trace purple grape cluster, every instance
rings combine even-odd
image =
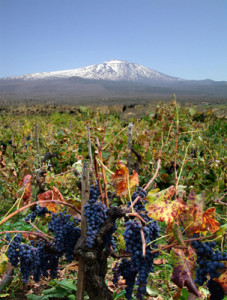
[[[224,299],[225,296],[224,291],[220,285],[215,281],[210,279],[211,280],[209,280],[207,285],[210,293],[210,298],[208,299],[213,300],[220,300]]]
[[[71,263],[74,258],[74,248],[78,240],[81,235],[81,231],[79,227],[75,227],[74,221],[70,221],[70,216],[71,215],[60,212],[62,213],[57,214],[53,213],[51,217],[51,219],[49,223],[49,230],[54,233],[54,238],[55,246],[56,250],[61,257],[64,253],[67,261]]]
[[[217,278],[220,276],[219,270],[220,270],[226,267],[225,266],[223,262],[227,260],[227,253],[212,249],[217,245],[214,241],[210,242],[192,241],[191,244],[194,249],[196,249],[197,255],[197,262],[198,266],[196,270],[196,276],[195,283],[196,283],[201,286],[208,280],[207,275],[209,274],[210,279]]]
[[[116,285],[114,286],[118,286],[118,282],[121,275],[125,280],[126,285],[125,292],[126,299],[131,299],[135,282],[137,274],[137,272],[136,271],[132,269],[132,266],[130,260],[126,260],[124,257],[121,261],[120,265],[116,264],[113,269],[113,276],[114,274],[113,283]]]
[[[22,281],[27,282],[32,274],[34,281],[39,281],[41,275],[48,277],[50,274],[51,278],[57,278],[59,259],[61,256],[65,255],[67,261],[70,262],[74,259],[74,248],[81,234],[80,228],[76,226],[80,220],[74,219],[74,221],[70,221],[71,216],[64,213],[60,213],[58,214],[52,214],[49,224],[49,230],[54,233],[54,243],[50,243],[46,244],[42,242],[35,243],[34,241],[30,241],[30,244],[26,244],[22,243],[22,236],[19,234],[12,239],[8,233],[5,239],[9,242],[8,253],[9,262],[16,268],[19,264],[22,277]],[[25,219],[34,221],[34,219],[37,215],[42,216],[50,212],[44,207],[37,206],[35,211]]]
[[[87,220],[88,225],[86,245],[90,248],[92,248],[101,226],[103,224],[107,217],[107,207],[100,201],[98,201],[99,195],[99,190],[97,184],[96,186],[92,185],[90,188],[90,192],[89,199],[88,203],[86,204],[84,208],[85,210],[84,214]]]
[[[22,240],[22,236],[21,234],[17,234],[12,241],[11,238],[10,234],[8,234],[6,235],[6,239],[9,243],[8,252],[8,256],[9,262],[13,265],[11,266],[17,267],[17,266],[19,262],[19,253],[20,245]]]
[[[125,241],[126,248],[125,250],[131,254],[130,267],[131,271],[138,273],[138,276],[136,281],[137,289],[137,298],[142,300],[146,291],[147,280],[149,273],[154,271],[153,260],[159,253],[151,254],[151,246],[156,249],[156,247],[152,241],[156,239],[159,235],[159,227],[155,221],[151,222],[143,227],[140,222],[133,219],[126,222],[126,228],[123,234]],[[142,243],[141,231],[142,229],[145,239],[146,245],[145,253],[145,257],[143,256]],[[131,296],[127,298],[127,299],[131,299]]]
[[[30,221],[33,222],[37,216],[46,216],[44,215],[48,213],[51,214],[51,212],[45,207],[41,207],[38,205],[37,204],[35,211],[34,211],[30,214],[26,216],[25,220],[28,224]]]
[[[153,260],[159,253],[151,254],[151,248],[158,248],[153,241],[159,237],[159,233],[160,229],[156,221],[155,221],[149,217],[145,207],[146,202],[146,191],[139,187],[137,191],[132,194],[132,201],[134,201],[139,195],[140,197],[134,206],[134,210],[143,218],[146,223],[145,225],[138,221],[134,218],[125,218],[126,221],[125,226],[126,228],[123,235],[125,242],[125,250],[131,254],[131,258],[128,262],[122,261],[129,274],[135,274],[130,279],[134,278],[134,282],[127,286],[126,291],[126,297],[128,300],[132,299],[133,285],[136,284],[137,286],[137,298],[142,300],[146,292],[147,279],[149,275],[149,273],[154,271]],[[142,231],[144,236],[146,245],[145,250],[145,256],[143,256],[142,242],[141,231]],[[123,275],[123,273],[121,270],[120,265],[117,271],[126,279]],[[130,207],[131,203],[128,203],[128,207]]]
[[[59,257],[55,252],[53,247],[48,247],[43,243],[39,243],[38,242],[36,246],[34,241],[31,241],[31,245],[26,244],[22,244],[22,236],[19,234],[12,239],[11,239],[10,235],[7,235],[7,240],[10,244],[9,245],[7,255],[8,253],[9,262],[15,267],[20,266],[20,271],[22,276],[22,280],[27,283],[32,274],[34,281],[38,282],[40,278],[40,274],[46,277],[51,276],[51,278],[56,278],[57,276]]]

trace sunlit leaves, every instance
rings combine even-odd
[[[149,202],[146,206],[148,213],[149,217],[159,221],[165,222],[168,224],[172,223],[177,217],[180,213],[185,207],[184,203],[181,199],[177,199],[172,201],[171,199],[175,192],[175,188],[176,187],[172,186],[167,189],[157,193],[156,194],[152,193],[148,194],[147,199]]]
[[[117,165],[118,168],[112,176],[111,178],[116,188],[117,194],[117,195],[121,196],[125,196],[128,194],[129,190],[139,184],[138,175],[133,169],[133,175],[129,175],[129,171],[127,167],[121,162],[120,161]]]
[[[200,229],[202,231],[208,232],[206,231],[208,231],[212,233],[212,234],[218,230],[219,229],[220,223],[215,219],[216,217],[216,213],[215,208],[210,208],[206,210],[203,215],[203,223]]]
[[[184,211],[180,217],[183,225],[188,236],[192,236],[195,233],[203,232],[205,235],[208,231],[209,232],[213,233],[218,230],[220,224],[219,223],[215,218],[215,208],[210,208],[205,211],[204,210],[204,196],[202,195],[195,195],[194,191],[191,191],[188,197],[187,206],[187,210],[184,210]]]
[[[44,193],[38,195],[38,199],[39,201],[52,200],[60,201],[65,202],[63,197],[59,190],[55,187],[53,187],[53,190],[49,190]],[[43,203],[45,204],[40,204],[40,206],[44,206],[49,210],[52,212],[57,212],[58,208],[58,206],[54,203]]]
[[[192,190],[189,195],[188,198],[187,203],[188,209],[183,216],[184,227],[187,228],[187,233],[192,233],[199,232],[200,228],[203,223],[203,219],[204,201],[204,196],[202,195],[196,195],[194,191]]]
[[[8,257],[4,254],[6,253],[0,253],[0,274],[3,274],[4,273],[6,269],[6,265],[8,261]]]

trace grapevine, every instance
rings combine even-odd
[[[226,279],[227,255],[225,247],[226,232],[222,228],[216,218],[214,206],[204,210],[204,199],[202,195],[197,193],[191,188],[179,186],[179,181],[183,176],[183,167],[187,159],[186,153],[178,176],[177,153],[179,147],[180,133],[178,113],[176,109],[176,132],[177,136],[174,144],[175,156],[171,164],[171,171],[174,177],[170,186],[159,190],[156,185],[160,176],[166,143],[162,136],[162,146],[156,153],[156,158],[153,163],[150,180],[140,182],[138,173],[132,169],[132,163],[128,163],[129,168],[121,161],[110,167],[105,166],[103,149],[104,140],[108,119],[106,121],[101,143],[97,137],[93,138],[97,144],[97,150],[94,154],[94,170],[90,157],[90,180],[86,184],[82,175],[76,172],[74,166],[57,174],[56,178],[72,173],[78,177],[77,187],[82,187],[75,202],[73,191],[71,199],[66,199],[57,188],[53,187],[47,183],[52,174],[46,179],[35,200],[31,202],[31,181],[35,179],[30,175],[23,182],[22,202],[0,221],[0,225],[5,224],[7,220],[26,212],[22,219],[26,225],[30,225],[33,230],[23,231],[15,228],[11,230],[2,230],[0,233],[7,248],[6,254],[10,263],[14,268],[15,273],[19,271],[22,282],[27,283],[31,280],[38,282],[43,278],[51,279],[58,278],[60,266],[72,262],[79,261],[79,269],[85,276],[84,284],[79,287],[79,270],[78,274],[78,291],[81,286],[83,290],[80,297],[86,292],[92,300],[112,299],[113,293],[106,283],[106,277],[109,261],[113,262],[111,266],[112,272],[111,280],[116,288],[125,290],[125,299],[145,299],[148,295],[148,287],[156,271],[157,257],[171,257],[172,271],[171,281],[180,289],[179,295],[185,290],[197,297],[201,296],[202,287],[210,293],[210,299],[223,299],[226,293]],[[226,192],[214,202],[220,205],[225,205],[224,199]],[[170,137],[171,124],[166,141]],[[42,223],[42,230],[38,227]],[[109,143],[115,141],[114,137]]]

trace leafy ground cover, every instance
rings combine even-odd
[[[195,299],[200,292],[200,299],[206,299],[210,293],[205,281],[200,287],[194,285],[196,263],[190,263],[190,257],[195,257],[196,251],[192,251],[185,240],[192,238],[194,234],[199,234],[199,239],[217,242],[216,250],[225,251],[226,231],[226,141],[227,125],[225,120],[216,117],[212,112],[200,113],[191,108],[180,108],[174,101],[168,104],[158,106],[152,114],[139,119],[122,120],[117,113],[105,114],[91,111],[82,106],[76,115],[53,113],[49,116],[42,115],[32,116],[0,115],[0,138],[1,142],[0,159],[0,183],[1,227],[0,231],[30,231],[38,230],[53,237],[48,231],[50,216],[37,218],[31,225],[22,220],[30,213],[30,208],[25,209],[6,220],[7,216],[38,200],[53,200],[64,201],[71,205],[64,208],[75,218],[81,217],[71,207],[81,208],[81,194],[82,166],[85,161],[89,162],[91,158],[87,141],[90,140],[92,157],[90,168],[93,179],[95,175],[93,163],[95,157],[98,178],[104,195],[107,195],[110,206],[125,209],[129,208],[133,210],[130,200],[136,185],[145,188],[153,176],[152,184],[147,188],[148,194],[145,198],[148,217],[158,221],[161,236],[156,240],[160,254],[153,262],[155,271],[149,274],[146,292],[141,299],[186,299],[194,294]],[[11,269],[7,256],[8,245],[5,237],[2,233],[0,271],[3,279],[0,286],[2,299],[76,299],[78,263],[74,261],[69,264],[61,257],[58,273],[59,277],[51,281],[42,279],[38,284],[31,280],[25,285],[17,268]],[[107,263],[108,271],[105,278],[106,283],[113,299],[125,299],[124,290],[126,286],[125,278],[120,277],[117,288],[112,282],[114,266],[119,257],[128,253],[123,233],[125,229],[123,220],[119,219],[117,223],[117,230],[114,234],[114,239],[117,246],[115,258],[109,257]],[[170,281],[171,274],[176,274],[176,265],[181,269],[188,269],[188,274],[182,282],[178,277]],[[45,205],[50,211],[59,213],[59,206],[55,203],[49,203]],[[129,141],[128,122],[132,122],[132,141]],[[31,239],[24,232],[23,238],[28,245]],[[219,283],[226,290],[226,282],[222,277]],[[220,276],[225,276],[226,262],[224,263]],[[7,281],[8,272],[13,273]],[[134,223],[137,217],[130,216]],[[178,248],[174,248],[173,244],[177,242]],[[136,288],[132,297],[136,298]],[[89,297],[85,293],[84,300]],[[142,247],[146,247],[146,240]],[[189,280],[190,284],[184,284]],[[134,214],[139,212],[135,209]]]

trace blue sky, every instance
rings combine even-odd
[[[99,63],[112,59],[126,60],[130,62],[134,62],[170,75],[188,79],[200,79],[227,80],[227,0],[0,0],[0,77],[19,75],[30,73],[71,69]]]

